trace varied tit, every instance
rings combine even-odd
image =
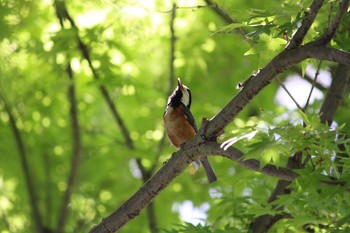
[[[180,145],[191,139],[196,135],[198,129],[197,128],[195,120],[190,110],[191,102],[191,92],[181,81],[178,77],[178,85],[174,92],[169,96],[166,108],[163,117],[164,122],[165,130],[170,142],[176,149],[180,149]],[[196,162],[202,164],[205,170],[209,184],[217,180],[217,178],[206,156],[205,157]]]

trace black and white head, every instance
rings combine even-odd
[[[178,85],[177,87],[168,99],[168,101],[167,106],[176,107],[177,107],[182,103],[189,109],[191,105],[191,93],[189,89],[184,85],[182,83],[179,77],[178,80]]]

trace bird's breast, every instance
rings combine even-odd
[[[168,107],[165,112],[163,117],[165,129],[167,135],[171,143],[175,148],[179,149],[180,145],[194,137],[196,133],[194,129],[185,116],[181,106],[180,106],[176,108]]]

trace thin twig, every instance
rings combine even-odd
[[[75,184],[78,171],[80,154],[81,154],[81,145],[80,130],[78,116],[77,103],[75,89],[75,84],[73,74],[70,63],[68,63],[66,71],[68,75],[70,82],[68,93],[68,97],[70,105],[71,132],[72,134],[72,152],[70,173],[68,177],[67,184],[67,188],[65,192],[57,225],[57,233],[63,232],[64,227],[68,216],[68,207],[70,202],[73,189]]]
[[[319,75],[319,71],[322,63],[322,59],[319,63],[316,71],[315,74],[312,84],[311,89],[308,96],[307,100],[303,109],[303,111],[305,111],[309,104],[311,97],[312,93],[317,82],[317,79]]]
[[[230,24],[237,23],[237,20],[236,20],[231,16],[221,7],[216,3],[210,0],[205,0],[205,1],[207,5],[187,6],[176,6],[175,9],[188,9],[192,10],[196,9],[209,8],[216,12],[226,23]],[[253,44],[253,43],[251,39],[247,38],[247,32],[242,28],[240,27],[235,29],[238,34],[242,35],[252,48]],[[173,12],[174,9],[166,11],[163,11],[163,13],[169,13]]]
[[[298,109],[303,110],[303,109],[294,98],[290,92],[288,90],[282,81],[277,77],[276,79],[279,83],[281,87],[285,90],[288,95],[292,100],[294,102]]]
[[[176,4],[174,3],[173,5],[171,17],[170,22],[170,30],[171,34],[170,43],[170,53],[169,72],[170,72],[169,79],[169,89],[167,95],[170,95],[172,90],[174,89],[175,71],[174,63],[175,59],[175,51],[176,39],[174,25],[175,20],[176,16]]]
[[[125,140],[126,146],[130,149],[135,149],[135,146],[133,141],[131,138],[129,131],[126,126],[113,101],[104,85],[100,85],[99,87],[102,94],[102,95],[107,103],[117,124],[121,130],[123,136]]]
[[[168,96],[171,92],[174,87],[175,73],[174,61],[175,59],[175,45],[176,39],[174,25],[175,20],[176,16],[176,11],[177,7],[175,3],[174,4],[171,12],[170,27],[171,36],[170,41],[170,52],[169,73],[170,71],[169,80],[169,89],[167,95]],[[157,155],[150,169],[147,170],[143,165],[140,158],[136,160],[138,167],[141,172],[144,184],[146,183],[154,172],[157,166],[159,158],[163,150],[166,139],[165,132],[163,135],[159,143]],[[154,206],[154,202],[151,202],[146,209],[149,221],[149,228],[152,233],[160,232],[157,227],[155,211]]]
[[[175,6],[175,8],[172,8],[171,10],[163,11],[160,12],[164,13],[172,13],[174,10],[179,9],[192,10],[204,8],[210,8],[215,6],[212,5],[198,5],[194,6]]]
[[[126,142],[127,147],[134,150],[135,146],[128,130],[112,99],[105,86],[101,84],[99,86],[100,91],[112,113],[114,119],[119,127]],[[87,46],[81,39],[78,34],[79,29],[75,26],[77,33],[77,37],[79,48],[85,60],[87,61],[90,68],[93,74],[93,77],[97,80],[101,79],[100,78],[95,68],[93,67],[88,47]],[[71,19],[70,21],[72,25],[74,25],[74,21]]]
[[[174,60],[175,62],[176,41],[175,29],[174,27],[176,15],[176,9],[179,9],[178,8],[174,2],[173,6],[171,13],[172,12],[169,25],[171,34],[170,41],[170,48],[169,69],[169,82],[168,86],[169,88],[166,94],[165,98],[166,98],[170,95],[174,88],[174,83],[176,83]],[[157,166],[159,158],[164,148],[166,141],[166,137],[167,137],[164,131],[163,130],[163,135],[160,141],[158,146],[157,155],[155,161],[152,165],[150,169],[151,174],[152,172],[153,174]]]
[[[328,88],[324,86],[320,83],[316,82],[315,85],[316,88],[323,92],[324,92],[328,90]],[[304,79],[310,83],[311,84],[313,83],[314,79],[314,77],[312,77],[305,73],[304,75]],[[290,70],[297,73],[300,76],[302,76],[302,72],[300,68],[296,66],[294,68],[293,66]]]

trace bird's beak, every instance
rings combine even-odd
[[[182,83],[180,78],[178,78],[178,88],[181,89],[182,87]]]

